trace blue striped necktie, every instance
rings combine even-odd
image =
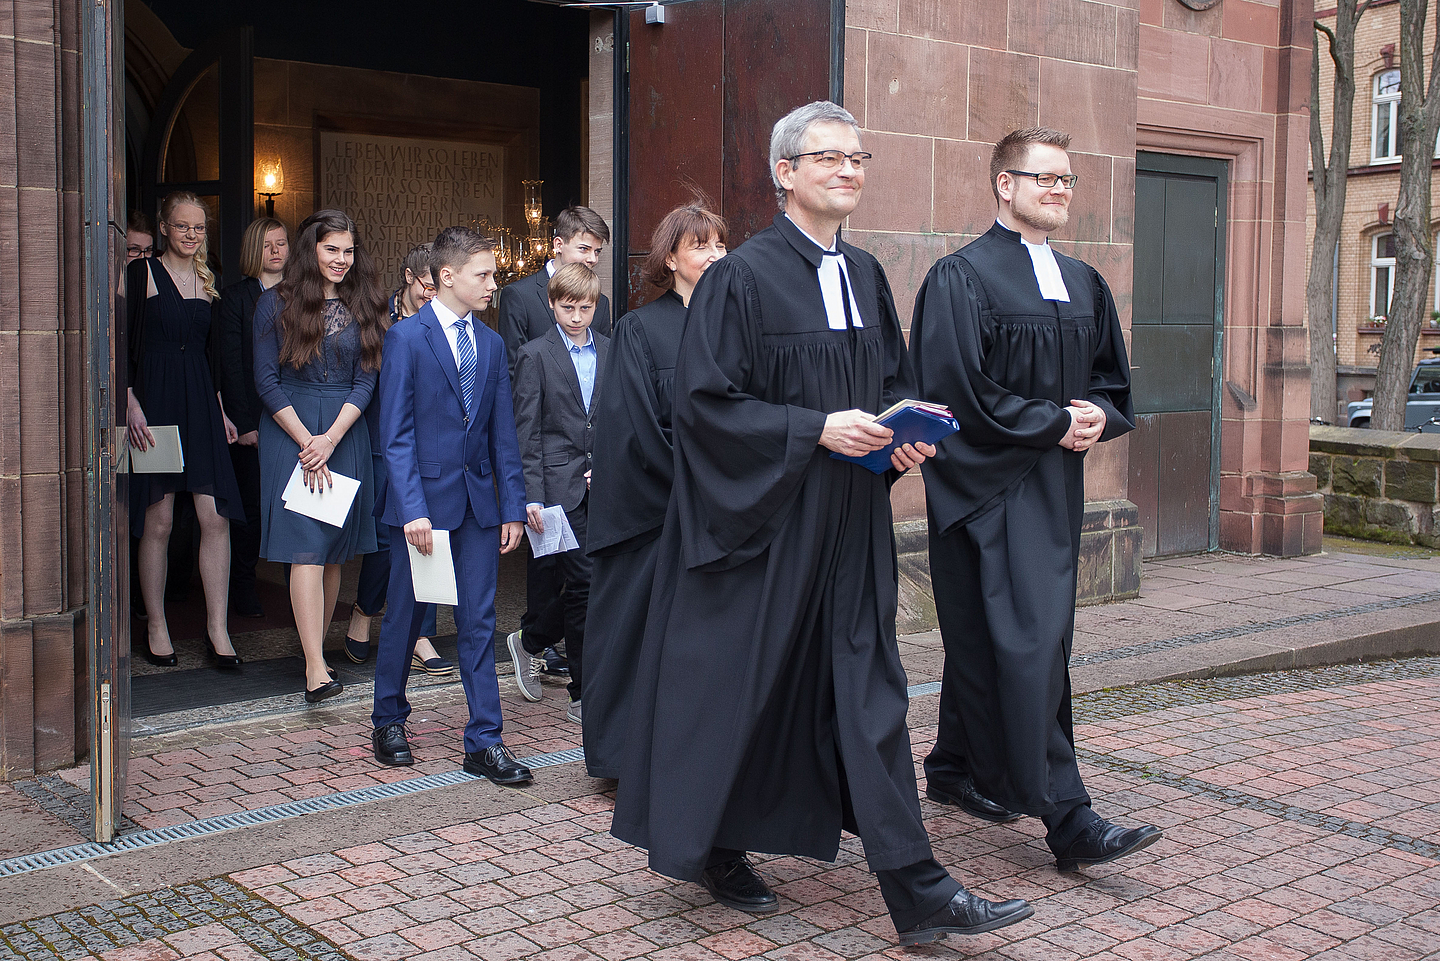
[[[469,314],[459,318],[455,327],[457,344],[458,370],[462,397],[467,416],[471,405],[477,363],[476,354],[471,339],[468,335],[467,326],[469,319]]]

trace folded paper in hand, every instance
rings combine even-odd
[[[183,451],[177,425],[162,425],[149,427],[155,443],[143,451],[132,446],[129,450],[130,470],[137,473],[178,473],[184,471],[184,462]]]
[[[917,400],[905,400],[894,405],[879,415],[875,422],[893,430],[893,439],[886,447],[858,456],[853,456],[832,452],[830,457],[850,461],[880,475],[892,468],[891,456],[895,449],[906,444],[922,443],[935,444],[945,437],[959,430],[959,425],[947,407]]]
[[[577,549],[579,545],[562,507],[557,505],[541,509],[540,515],[545,528],[544,533],[537,533],[527,524],[525,528],[531,547],[532,555],[536,557]]]
[[[438,529],[432,531],[432,552],[428,556],[420,554],[415,546],[406,541],[410,562],[412,585],[416,602],[423,604],[428,603],[458,605],[458,590],[448,530]]]
[[[282,500],[287,509],[337,527],[343,528],[360,485],[359,480],[331,471],[332,487],[322,483],[314,492],[306,485],[303,468],[297,463],[295,470],[292,474],[282,494]]]

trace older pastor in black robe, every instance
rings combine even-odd
[[[618,778],[625,755],[629,706],[655,575],[658,543],[674,476],[671,424],[675,364],[687,310],[681,297],[671,290],[622,318],[615,327],[604,377],[607,389],[597,399],[587,552],[594,558],[586,633],[583,739],[587,771],[592,777]]]
[[[971,775],[980,793],[1016,812],[1045,817],[1052,847],[1062,847],[1086,820],[1066,817],[1081,807],[1091,817],[1073,751],[1068,663],[1073,638],[1076,570],[1084,505],[1084,455],[1058,446],[1071,424],[1065,408],[1072,399],[1086,399],[1105,410],[1104,442],[1134,429],[1128,362],[1113,298],[1100,273],[1077,259],[1054,253],[1071,301],[1043,300],[1030,258],[1018,234],[996,223],[986,234],[934,264],[917,296],[910,346],[924,399],[948,405],[961,426],[922,467],[927,489],[931,571],[946,654],[937,745],[926,764],[927,777]]]
[[[895,641],[897,585],[889,491],[895,472],[882,476],[832,456],[818,444],[828,413],[857,408],[874,413],[914,391],[889,284],[873,256],[841,242],[862,326],[830,329],[817,276],[823,251],[784,217],[708,269],[694,292],[676,366],[673,424],[675,478],[657,561],[657,574],[634,693],[628,755],[622,771],[612,826],[614,836],[648,849],[652,869],[678,879],[698,879],[713,848],[835,859],[842,828],[858,833],[899,928],[919,922],[961,888],[934,860],[921,816],[907,725],[907,684]],[[933,879],[912,920],[902,922],[892,872],[918,866]]]

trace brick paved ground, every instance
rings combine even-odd
[[[374,842],[246,867],[221,876],[86,906],[55,905],[57,914],[0,926],[0,958],[215,959],[348,957],[362,961],[403,958],[705,961],[976,957],[993,961],[1225,959],[1387,961],[1440,957],[1440,691],[1440,659],[1428,659],[1101,692],[1077,698],[1082,768],[1103,815],[1164,826],[1166,838],[1130,859],[1077,874],[1057,874],[1034,819],[997,827],[923,801],[937,856],[971,886],[991,896],[1024,896],[1035,902],[1036,917],[999,933],[900,950],[855,840],[848,839],[835,866],[786,857],[759,860],[782,897],[782,913],[760,920],[716,906],[698,886],[676,884],[645,870],[643,855],[608,836],[610,799],[601,781],[559,804],[507,791],[518,809],[495,816],[453,819],[417,833],[407,824]],[[342,723],[309,736],[297,731],[214,752],[187,745],[146,773],[156,784],[209,771],[236,773],[222,785],[278,776],[278,793],[390,774],[356,756],[358,731]],[[555,697],[510,729],[544,751],[567,742]],[[427,764],[453,768],[452,718],[435,708],[436,727],[419,742]],[[916,697],[910,714],[918,758],[932,740],[936,697]],[[0,905],[23,889],[23,876],[0,882]],[[208,804],[179,782],[150,797],[184,794]],[[244,768],[277,763],[296,778]],[[365,818],[365,805],[346,810],[346,818]]]

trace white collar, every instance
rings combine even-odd
[[[450,328],[457,326],[461,318],[436,297],[431,300],[431,306],[443,327]],[[471,314],[467,311],[466,318],[472,318]],[[467,320],[467,330],[471,321]]]
[[[838,249],[838,232],[828,247],[822,244],[815,238],[802,228],[785,211],[784,215],[787,220],[808,239],[812,241],[817,247],[825,251],[834,252]]]
[[[1020,239],[1032,262],[1032,267],[1042,299],[1069,303],[1070,297],[1052,247],[1048,243],[1048,238],[1039,244],[1030,243],[1021,234]],[[1002,228],[1009,229],[996,218],[998,223]]]

